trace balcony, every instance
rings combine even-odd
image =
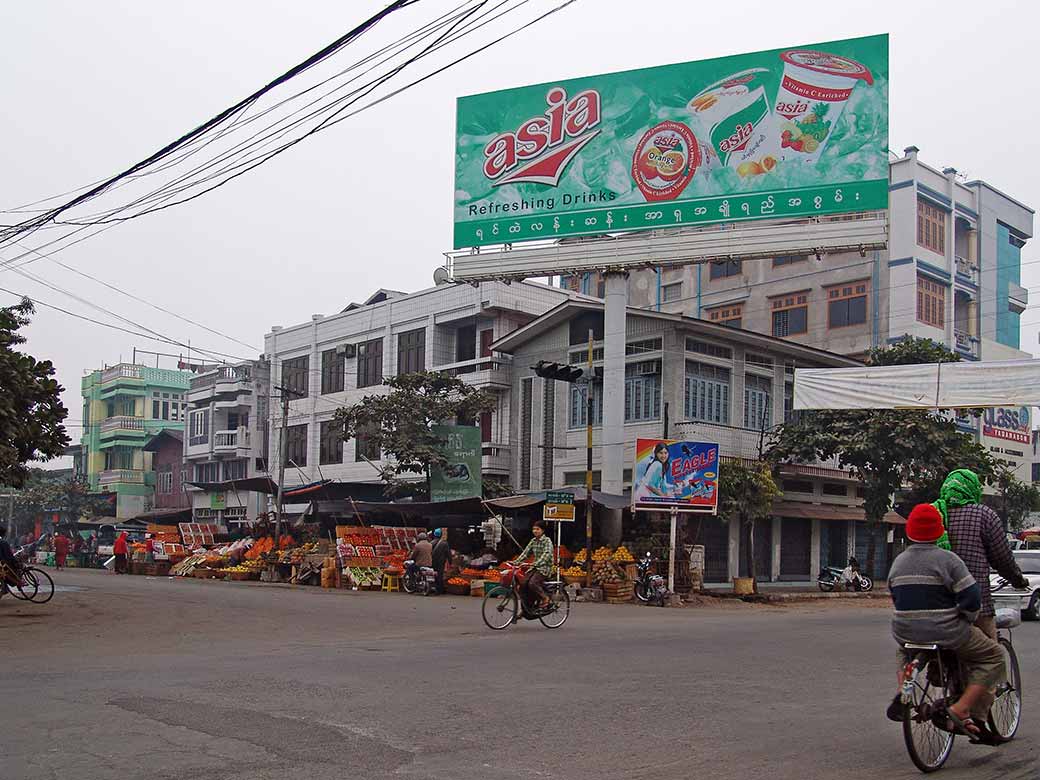
[[[510,446],[506,444],[486,442],[482,444],[482,470],[486,473],[500,473],[509,474],[511,469],[512,455]]]
[[[974,359],[979,359],[979,340],[965,331],[955,329],[954,334],[955,350],[962,355]]]
[[[133,416],[113,416],[102,421],[100,425],[100,430],[102,434],[118,431],[144,432],[145,428],[144,422],[144,418]]]
[[[477,386],[495,386],[508,388],[511,382],[512,360],[498,356],[489,356],[432,367],[431,371],[444,372],[451,376],[461,377],[466,384]]]
[[[1014,282],[1009,282],[1009,294],[1008,303],[1010,311],[1017,314],[1023,314],[1028,308],[1029,300],[1028,289]]]
[[[233,452],[240,448],[245,449],[250,449],[250,434],[249,429],[242,427],[232,430],[215,431],[214,436],[214,441],[213,448],[214,452]]]
[[[101,377],[101,383],[104,384],[123,379],[138,380],[142,380],[141,366],[130,364],[120,364],[104,370]]]
[[[955,265],[956,277],[959,281],[968,283],[974,286],[978,287],[979,283],[979,271],[977,263],[961,256],[955,256]]]
[[[119,484],[145,484],[145,474],[142,470],[126,469],[113,469],[100,472],[98,481],[100,486]]]

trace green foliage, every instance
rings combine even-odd
[[[744,532],[744,548],[749,576],[755,580],[754,529],[756,521],[770,515],[773,503],[781,493],[766,462],[747,463],[739,460],[730,460],[720,465],[719,486],[719,505],[720,517],[726,521],[734,520],[740,523]]]
[[[493,393],[472,387],[456,377],[437,372],[417,372],[388,378],[383,382],[390,392],[364,397],[359,403],[338,410],[334,419],[342,426],[344,439],[356,438],[359,433],[378,439],[381,452],[388,457],[380,475],[393,495],[405,489],[401,478],[410,474],[427,476],[427,496],[429,468],[436,466],[445,466],[447,462],[443,452],[445,440],[433,434],[432,425],[461,419],[474,421],[481,413],[495,409],[497,402]]]
[[[23,486],[16,495],[12,516],[14,528],[23,534],[39,515],[57,513],[65,520],[72,522],[100,515],[108,506],[108,502],[98,497],[90,495],[88,484],[69,478],[56,478],[43,469],[30,469],[27,473]]]
[[[0,308],[0,484],[20,486],[28,473],[26,464],[33,461],[44,461],[61,456],[70,441],[62,424],[68,414],[59,397],[63,389],[53,378],[55,371],[51,361],[40,361],[14,348],[26,341],[17,331],[29,323],[29,317],[34,311],[32,304],[27,298],[18,305]]]
[[[934,411],[920,410],[827,410],[803,412],[795,422],[781,426],[774,436],[768,456],[774,462],[812,462],[837,456],[840,468],[850,470],[863,482],[865,517],[873,524],[879,523],[892,505],[892,496],[902,488],[908,488],[914,497],[922,501],[932,501],[937,497],[939,487],[948,473],[957,468],[969,468],[977,472],[984,483],[992,482],[995,474],[995,464],[988,451],[970,437],[960,432],[952,419]],[[908,338],[892,346],[873,350],[867,360],[870,365],[900,365],[959,361],[959,356],[930,339]],[[866,566],[873,566],[873,536]]]

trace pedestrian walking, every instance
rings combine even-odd
[[[70,547],[70,539],[62,532],[56,532],[54,541],[55,565],[58,570],[64,569],[69,551]]]

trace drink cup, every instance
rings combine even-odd
[[[712,156],[725,166],[733,167],[742,177],[762,175],[774,169],[778,160],[778,134],[773,131],[773,120],[765,91],[764,78],[769,72],[763,68],[754,68],[730,75],[701,90],[687,105],[709,139]]]

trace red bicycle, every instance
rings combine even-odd
[[[506,562],[502,571],[500,582],[486,592],[482,605],[482,616],[486,625],[493,630],[502,630],[515,623],[522,617],[528,620],[538,620],[547,628],[553,629],[561,627],[569,616],[570,604],[569,596],[562,581],[546,581],[544,588],[550,600],[548,606],[542,607],[530,603],[525,585],[526,575],[532,568],[531,564]]]

